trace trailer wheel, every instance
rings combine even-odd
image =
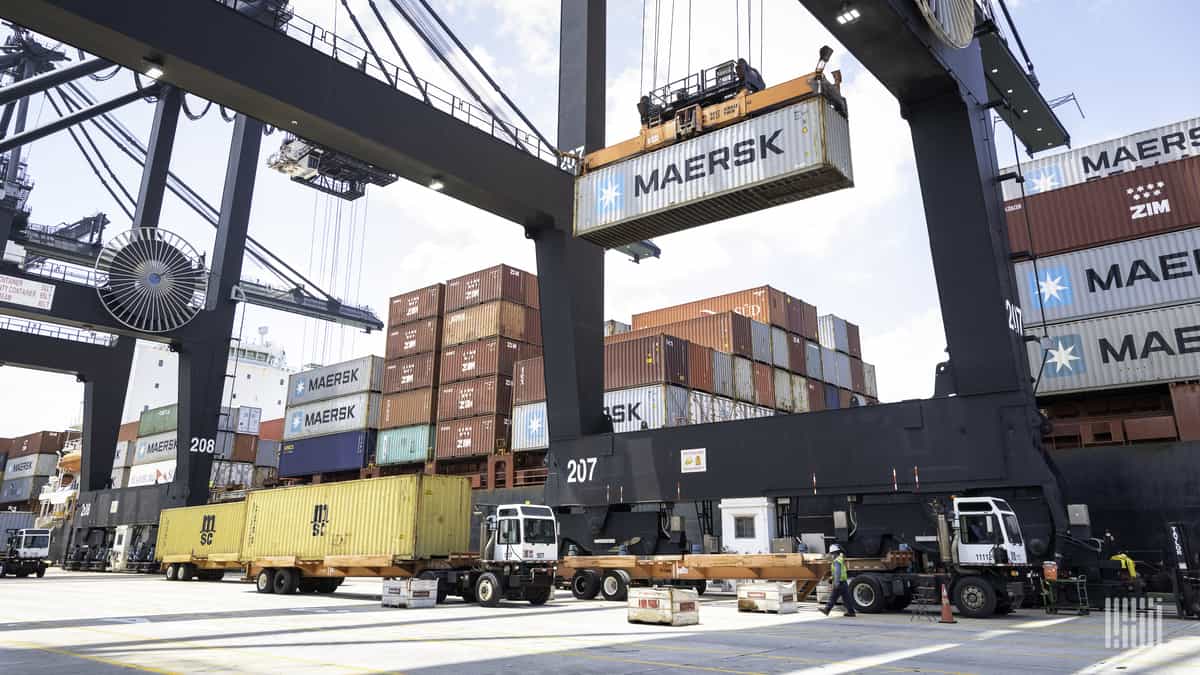
[[[420,573],[417,578],[423,580],[430,580],[437,581],[436,604],[444,604],[449,593],[449,589],[445,580],[436,573],[430,570],[427,570]]]
[[[626,601],[628,594],[628,590],[630,582],[630,576],[623,570],[611,570],[604,574],[601,584],[601,593],[605,600],[612,601]]]
[[[173,563],[167,566],[164,574],[166,581],[176,581],[178,574],[178,565]]]
[[[540,606],[546,604],[552,597],[554,589],[552,585],[551,586],[532,588],[527,588],[525,592],[525,599],[529,601],[532,606]]]
[[[600,593],[600,578],[598,574],[591,570],[579,570],[573,576],[571,582],[571,590],[574,597],[580,600],[592,600]]]
[[[295,593],[297,591],[300,579],[297,570],[290,568],[282,568],[276,571],[273,588],[276,594],[281,594],[286,595]]]
[[[316,586],[316,591],[321,594],[330,594],[335,592],[339,585],[337,580],[332,578],[322,578],[317,581]]]
[[[37,569],[36,574],[37,578],[44,578],[46,571],[46,567],[44,563],[39,563]]]
[[[849,581],[848,590],[855,609],[868,614],[879,613],[885,611],[886,599],[882,587],[878,580],[872,576],[866,575],[859,575]]]
[[[256,578],[256,588],[259,593],[274,593],[276,570],[272,568],[264,568],[258,574]]]
[[[997,599],[995,591],[990,583],[978,576],[968,576],[959,581],[954,590],[954,604],[962,615],[972,618],[984,618],[994,614],[997,606]]]
[[[498,605],[503,594],[502,588],[498,578],[494,573],[489,572],[485,572],[477,578],[475,585],[475,596],[479,605],[487,607],[493,607]]]
[[[695,589],[698,595],[704,595],[707,589],[707,580],[699,580],[694,582],[693,588]]]
[[[179,580],[186,581],[192,581],[197,575],[197,570],[196,566],[189,563],[186,563],[181,565],[177,574]]]

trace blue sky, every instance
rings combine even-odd
[[[768,283],[862,325],[865,360],[877,364],[880,390],[885,401],[930,395],[934,364],[943,358],[944,343],[909,135],[893,98],[840,48],[832,62],[845,72],[857,188],[659,239],[664,258],[635,266],[617,254],[608,255],[606,278],[607,317],[628,320],[631,312]],[[279,254],[347,299],[370,305],[383,315],[388,296],[502,261],[535,271],[533,249],[514,225],[403,181],[352,204],[331,202],[263,167],[259,173],[250,232]],[[1200,115],[1200,91],[1191,78],[1200,5],[1180,0],[1022,0],[1010,3],[1048,99],[1074,91],[1088,116],[1082,119],[1073,107],[1059,110],[1077,146]],[[434,0],[433,4],[544,133],[553,138],[557,83],[557,0]],[[111,235],[129,223],[87,169],[65,132],[33,144],[29,167],[37,182],[31,201],[34,222],[55,223],[102,210],[112,217]],[[649,76],[641,72],[641,1],[609,0],[608,142],[636,134],[634,102]],[[817,48],[831,38],[794,0],[769,0],[753,4],[756,16],[765,12],[761,69],[769,85],[812,70]],[[31,392],[0,416],[0,436],[63,426],[76,417],[80,387],[69,377],[0,368],[0,390]],[[266,310],[250,309],[246,321],[248,337],[258,325],[271,325],[271,337],[285,344],[292,365],[315,360],[329,362],[384,350],[382,336],[330,329]],[[693,1],[691,46],[685,39],[687,2],[677,3],[671,75],[683,76],[689,56],[693,70],[734,56],[734,2]],[[213,203],[218,203],[230,127],[212,113],[199,122],[182,121],[173,169]],[[204,251],[211,247],[212,229],[170,197],[162,221]],[[420,75],[453,90],[452,82],[396,20],[392,24]],[[337,0],[299,0],[297,12],[331,29]],[[128,127],[145,135],[153,106],[137,102],[118,113]],[[114,169],[133,190],[139,176],[132,164],[108,148]],[[100,96],[116,95],[131,86],[127,73],[113,82],[88,84]],[[343,10],[337,10],[338,32],[358,42]],[[53,111],[35,98],[30,116],[49,120]],[[666,71],[666,19],[661,19],[660,71]],[[279,135],[264,139],[262,161],[278,147]],[[1012,159],[1005,133],[1001,133],[1001,162]],[[364,0],[350,2],[363,19],[371,15]],[[389,59],[381,31],[367,28]],[[761,48],[756,17],[753,53]],[[246,277],[262,276],[248,263]]]

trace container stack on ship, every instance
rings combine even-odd
[[[215,441],[215,453],[211,471],[210,486],[214,491],[241,490],[262,486],[255,484],[255,463],[257,458],[262,410],[256,407],[243,406],[234,408],[222,407],[218,419],[218,429]]]
[[[499,265],[449,280],[446,284],[435,435],[436,472],[471,476],[474,487],[514,487],[516,458],[509,458],[511,447],[511,419],[513,411],[514,367],[519,360],[541,354],[541,326],[536,276],[507,265]],[[540,457],[533,464],[541,467]]]
[[[7,455],[3,472],[3,481],[0,485],[0,510],[36,511],[38,496],[55,472],[60,452],[64,446],[65,434],[61,432],[41,431],[0,443],[0,454]]]
[[[381,413],[381,395],[384,361],[375,355],[356,359],[295,374],[290,377],[278,471],[280,479],[293,479],[300,482],[323,482],[360,478],[362,469],[372,463]]]
[[[1005,206],[1016,281],[1029,342],[1029,358],[1039,403],[1048,419],[1043,439],[1067,479],[1068,501],[1089,503],[1093,519],[1115,524],[1116,539],[1148,551],[1160,549],[1167,532],[1148,532],[1138,525],[1141,514],[1152,512],[1170,519],[1189,520],[1198,514],[1186,512],[1200,477],[1195,453],[1200,449],[1200,242],[1200,120],[1196,118],[1022,164],[1025,190],[1011,180],[1004,184]]]
[[[423,471],[432,457],[436,421],[435,414],[441,350],[442,318],[445,296],[445,285],[440,283],[391,297],[389,310],[389,323],[383,381],[383,397],[380,421],[381,430],[376,444],[375,463],[364,475],[376,476],[400,472]]]

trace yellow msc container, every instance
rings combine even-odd
[[[413,474],[408,475],[255,491],[248,495],[242,554],[244,561],[292,556],[298,561],[320,561],[332,557],[387,558],[393,560],[421,560],[466,552],[469,545],[471,504],[469,479],[464,477]]]
[[[156,559],[166,563],[189,562],[231,563],[235,564],[241,559],[240,550],[245,525],[246,502],[231,502],[199,506],[168,509],[161,511],[155,553]]]

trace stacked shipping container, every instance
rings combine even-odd
[[[433,449],[443,330],[443,313],[446,297],[446,285],[439,283],[392,297],[389,311],[389,337],[386,347],[383,389],[384,395],[380,431],[375,448],[375,464],[382,465],[422,464],[430,459]]]
[[[7,509],[15,507],[22,510],[32,510],[33,503],[56,470],[59,453],[65,444],[65,434],[60,432],[42,431],[13,439],[0,447],[0,453],[6,456],[3,472],[4,479],[0,486],[0,504],[5,504]],[[28,505],[29,509],[21,508]]]
[[[375,355],[361,358],[292,375],[290,379],[282,442],[280,448],[278,472],[279,477],[294,477],[343,472],[357,472],[369,463],[375,451],[376,435],[382,416],[381,392],[384,368],[384,361]]]

